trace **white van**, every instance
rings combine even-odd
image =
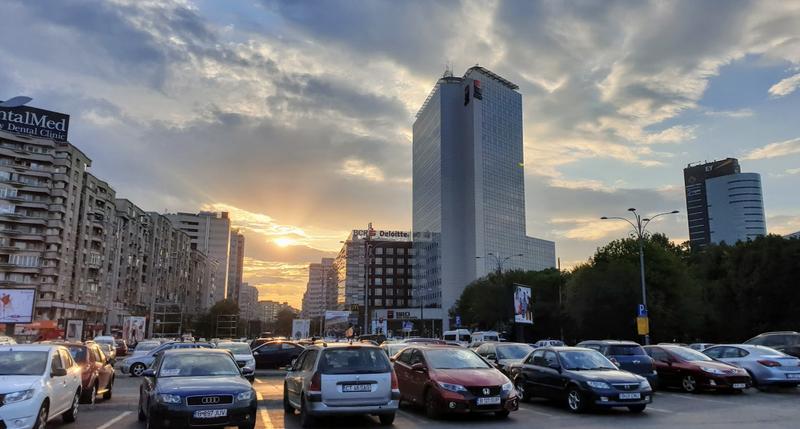
[[[463,347],[467,347],[471,342],[471,336],[470,332],[466,329],[456,329],[458,330],[445,331],[443,335],[443,340],[447,342],[453,342],[458,344]]]
[[[499,342],[500,340],[499,333],[495,331],[477,331],[472,333],[470,347],[477,344],[487,342]]]

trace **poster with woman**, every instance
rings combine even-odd
[[[526,324],[533,324],[533,303],[531,297],[531,289],[532,288],[520,285],[515,285],[514,300],[514,305],[515,323]]]

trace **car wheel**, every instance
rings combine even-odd
[[[683,377],[681,382],[681,386],[684,392],[693,393],[697,391],[697,382],[695,378],[691,375],[687,375]]]
[[[646,406],[645,404],[642,404],[638,405],[634,405],[628,406],[629,411],[633,413],[639,413],[643,412],[646,408]]]
[[[138,407],[138,420],[141,421],[145,421],[147,418],[142,408],[141,403],[140,403]]]
[[[161,422],[157,420],[151,415],[147,417],[146,422],[146,428],[149,429],[160,429],[161,427]]]
[[[510,416],[510,411],[508,410],[501,410],[503,411],[498,411],[494,413],[497,418],[502,419],[508,418],[509,414]]]
[[[308,412],[306,403],[305,399],[301,393],[300,421],[301,425],[304,429],[313,426],[314,422],[314,418]]]
[[[36,429],[46,429],[48,417],[48,403],[43,403],[40,408],[35,422],[33,428]]]
[[[381,425],[386,426],[391,426],[393,423],[395,419],[395,413],[392,413],[388,414],[383,414],[379,415],[379,420]]]
[[[62,420],[67,423],[75,422],[78,412],[79,405],[80,401],[80,391],[75,393],[73,399],[72,404],[69,410],[62,415]]]
[[[104,400],[109,400],[112,398],[112,394],[113,386],[115,379],[116,378],[112,376],[107,387],[107,388],[106,392],[102,395]]]
[[[283,408],[285,413],[288,414],[294,414],[294,408],[289,401],[288,396],[288,389],[285,383],[284,385],[283,400]]]
[[[136,363],[130,367],[130,375],[133,377],[140,377],[145,370],[146,368],[144,364],[140,363]]]
[[[577,388],[573,387],[568,390],[567,396],[567,405],[570,411],[574,413],[582,413],[586,408],[586,404],[583,397],[582,393]]]
[[[520,377],[519,377],[515,380],[514,384],[515,388],[519,394],[520,400],[522,402],[527,402],[530,398],[529,394],[527,393],[524,380]]]
[[[97,383],[95,382],[88,391],[84,391],[81,399],[81,403],[94,405],[97,393]]]
[[[250,420],[246,423],[240,424],[236,427],[239,429],[254,429],[256,425],[256,414],[255,412],[250,415]]]
[[[425,409],[427,417],[431,419],[438,419],[441,415],[441,413],[437,405],[438,405],[434,395],[432,389],[428,389],[425,395]]]

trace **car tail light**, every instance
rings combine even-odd
[[[769,360],[758,360],[758,363],[765,366],[770,367],[780,367],[781,365],[780,363],[775,361]]]
[[[309,389],[309,393],[320,393],[321,391],[321,376],[319,372],[315,372],[312,376],[309,386],[308,391]]]
[[[397,377],[395,372],[393,370],[391,373],[391,389],[394,390],[399,390],[399,385]]]

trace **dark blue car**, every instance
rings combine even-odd
[[[256,393],[246,377],[252,374],[252,369],[244,368],[240,369],[229,352],[224,350],[202,349],[167,350],[157,358],[152,367],[143,373],[144,378],[140,388],[138,416],[140,421],[147,421],[147,428],[178,427],[237,426],[241,429],[251,429],[255,427],[257,407]]]

